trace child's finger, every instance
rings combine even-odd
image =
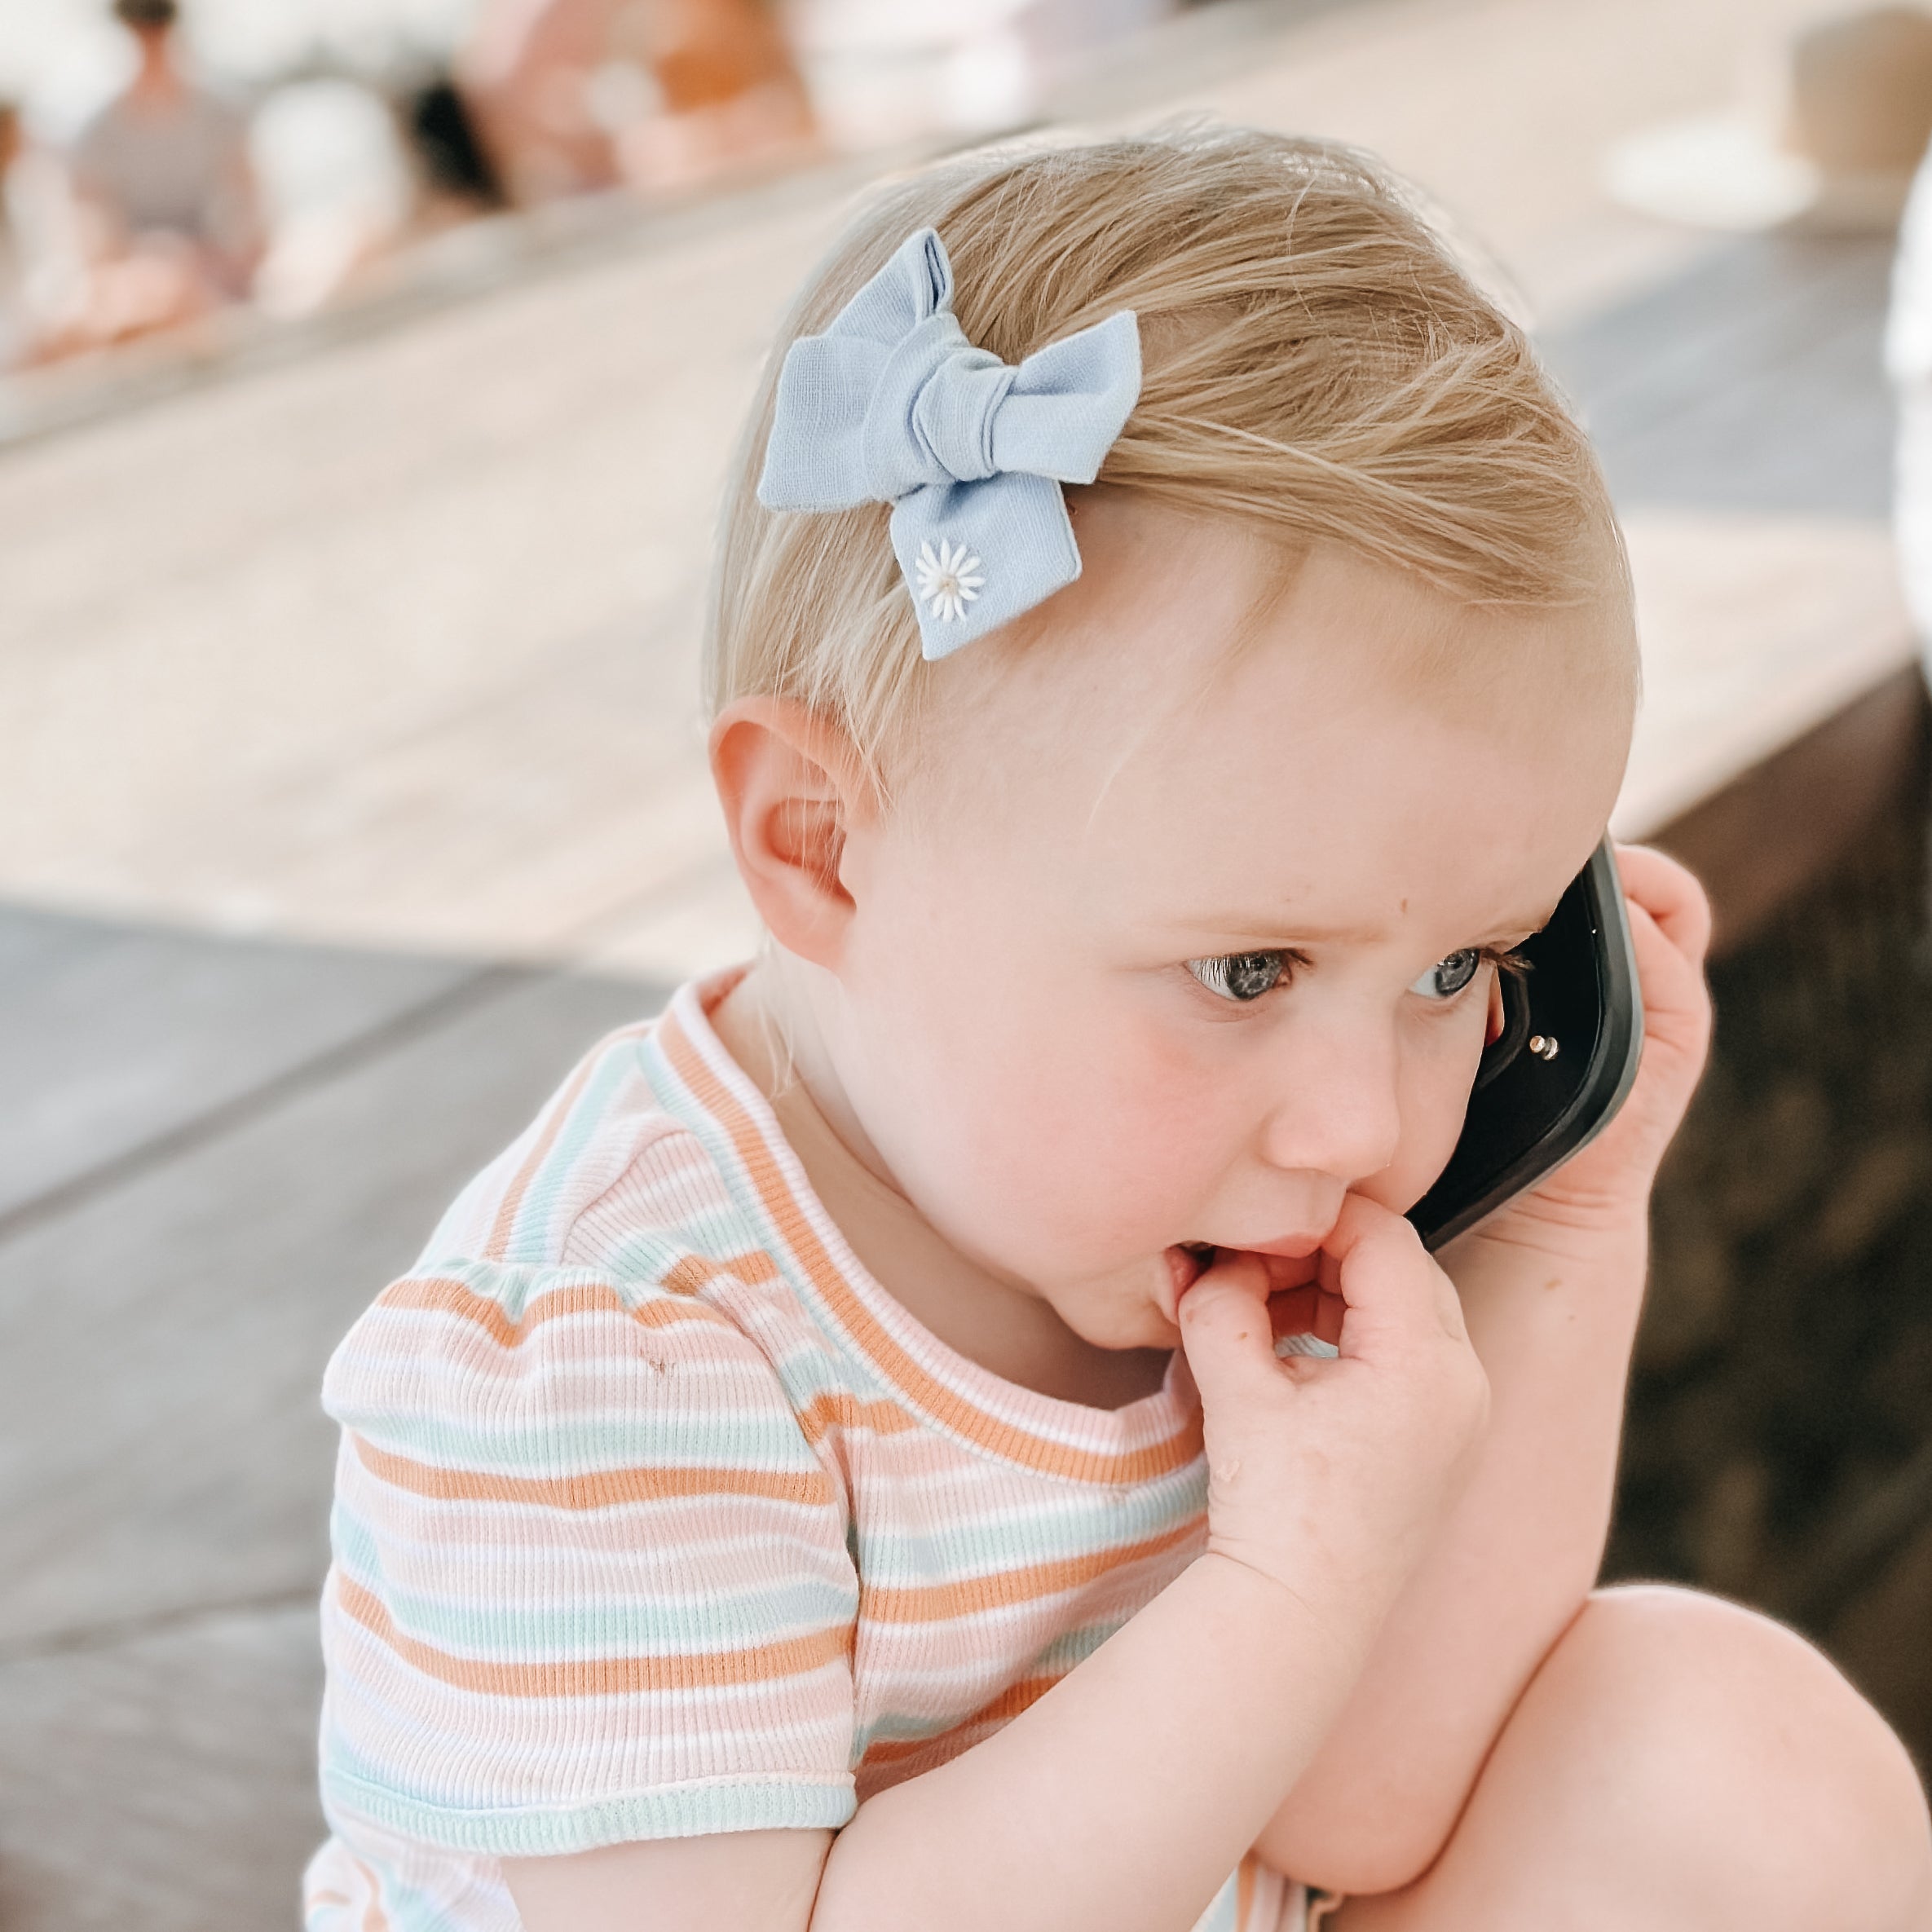
[[[1234,1255],[1218,1261],[1189,1286],[1181,1298],[1177,1312],[1184,1354],[1206,1409],[1211,1414],[1223,1402],[1237,1406],[1254,1400],[1279,1378],[1268,1304],[1268,1280],[1265,1266],[1257,1255]]]
[[[1405,1218],[1356,1193],[1346,1196],[1341,1213],[1324,1245],[1321,1286],[1345,1303],[1338,1343],[1342,1356],[1370,1356],[1433,1326],[1459,1340],[1467,1339],[1460,1303],[1448,1277],[1427,1254],[1414,1228]]]
[[[1628,900],[1651,916],[1669,942],[1695,964],[1705,957],[1711,934],[1712,917],[1709,898],[1694,875],[1676,861],[1652,848],[1621,845],[1616,849],[1619,876]]]
[[[1710,1002],[1700,960],[1685,953],[1642,905],[1630,906],[1630,921],[1644,1012],[1646,1039],[1665,1040],[1700,1058],[1709,1028]]]

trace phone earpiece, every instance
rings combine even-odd
[[[1478,1092],[1503,1071],[1523,1050],[1528,1040],[1530,1018],[1528,993],[1523,975],[1516,973],[1501,973],[1497,978],[1502,1009],[1500,1030],[1484,1048],[1473,1087]]]

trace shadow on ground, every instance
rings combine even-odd
[[[317,1403],[327,1354],[380,1286],[412,1259],[457,1188],[522,1127],[574,1059],[602,1031],[655,1008],[662,994],[632,983],[273,943],[227,941],[0,908],[0,1063],[9,1068],[0,1171],[0,1924],[9,1932],[239,1932],[293,1920],[297,1872],[323,1831],[314,1794],[313,1741],[320,1677],[313,1603],[324,1571],[333,1434]]]

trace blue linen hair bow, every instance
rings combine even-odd
[[[794,341],[782,366],[758,500],[771,510],[835,510],[869,501],[892,501],[891,540],[917,610],[924,658],[935,660],[1012,619],[1079,576],[1081,563],[1060,483],[1092,482],[1139,397],[1141,370],[1136,316],[1127,310],[1038,351],[1015,368],[968,342],[951,311],[953,271],[937,233],[928,227],[911,236],[821,334]]]

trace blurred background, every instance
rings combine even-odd
[[[1918,636],[1932,625],[1932,196],[1908,199],[1932,125],[1932,8],[1770,0],[3,0],[0,60],[0,1932],[228,1932],[292,1921],[298,1870],[322,1833],[311,1774],[332,1440],[316,1392],[333,1343],[593,1037],[753,943],[705,775],[694,672],[710,526],[730,445],[780,308],[866,182],[947,148],[1042,127],[1126,128],[1193,112],[1365,143],[1418,181],[1487,260],[1598,435],[1630,536],[1644,639],[1647,703],[1617,826],[1682,854],[1706,876],[1719,910],[1718,1057],[1657,1199],[1658,1257],[1634,1388],[1611,1573],[1687,1578],[1763,1606],[1814,1634],[1932,1762],[1932,947],[1926,940],[1927,730]]]

